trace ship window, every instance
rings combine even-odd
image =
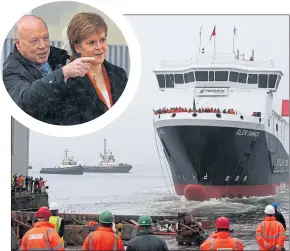
[[[278,86],[281,79],[281,77],[282,76],[278,75],[277,86]]]
[[[256,74],[249,74],[248,77],[248,84],[257,84],[258,80],[258,75]]]
[[[270,127],[270,117],[268,120],[268,127]]]
[[[165,79],[163,74],[161,75],[160,74],[156,75],[157,77],[158,83],[160,88],[165,88]]]
[[[208,71],[197,71],[195,72],[196,80],[197,81],[208,81]]]
[[[189,72],[189,80],[190,82],[194,82],[195,80],[194,73],[193,72]]]
[[[232,72],[231,70],[229,80],[231,82],[237,82],[238,78],[238,74],[239,76],[238,72]]]
[[[169,88],[174,88],[174,79],[173,74],[167,74],[165,75],[166,83],[166,87]]]
[[[209,81],[214,81],[214,71],[209,71]]]
[[[185,73],[184,76],[184,81],[185,83],[189,83],[189,77],[188,73]]]
[[[183,84],[184,83],[183,74],[175,74],[174,76],[175,80],[175,84]]]
[[[278,133],[278,124],[276,124],[276,130]]]
[[[239,73],[238,79],[238,83],[246,83],[247,81],[247,74],[243,73]]]
[[[228,81],[228,71],[216,71],[215,74],[215,81]]]
[[[268,88],[275,88],[276,81],[277,79],[277,75],[275,74],[271,74],[270,73],[269,78]]]
[[[261,88],[267,88],[268,76],[269,75],[263,74],[259,74],[259,82],[258,87]]]

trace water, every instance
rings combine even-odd
[[[161,175],[152,175],[152,171],[139,171],[137,167],[132,173],[126,174],[100,174],[86,173],[82,176],[58,175],[50,175],[42,174],[41,176],[48,181],[50,202],[55,201],[59,203],[60,207],[60,211],[86,213],[99,213],[104,210],[110,210],[115,214],[140,215],[140,214],[163,215],[175,215],[179,212],[191,212],[198,216],[208,216],[213,219],[222,215],[229,217],[231,222],[231,226],[234,230],[234,236],[243,240],[244,245],[246,249],[251,250],[257,249],[255,237],[255,230],[258,223],[263,219],[263,211],[266,205],[276,202],[279,206],[279,209],[283,214],[288,225],[289,219],[289,191],[282,193],[278,195],[258,198],[257,197],[238,199],[213,199],[205,202],[187,201],[182,197],[176,196],[173,191],[167,178],[167,186],[164,179]],[[30,175],[36,177],[40,175],[37,170],[30,170]],[[289,241],[285,247],[289,248]],[[289,235],[287,232],[287,239],[289,240]]]

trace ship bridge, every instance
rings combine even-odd
[[[219,87],[245,89],[267,89],[272,92],[276,92],[279,86],[280,81],[283,74],[281,70],[274,68],[274,64],[273,61],[256,62],[252,56],[249,60],[242,60],[234,54],[199,54],[196,60],[191,59],[185,60],[161,62],[161,68],[155,69],[154,72],[157,78],[159,88],[162,92],[168,89],[179,89],[199,87],[208,87],[212,88]]]

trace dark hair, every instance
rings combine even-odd
[[[229,229],[227,228],[217,228],[217,232],[229,232]]]
[[[72,59],[78,58],[79,56],[75,49],[75,44],[81,43],[81,42],[89,36],[95,33],[105,32],[107,36],[107,29],[108,31],[107,25],[104,20],[101,16],[95,13],[88,13],[82,12],[84,13],[79,13],[74,16],[70,22],[67,29],[67,34],[69,42],[72,52]]]
[[[100,223],[100,227],[101,226],[109,228],[112,228],[112,223]]]

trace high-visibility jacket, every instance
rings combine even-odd
[[[49,221],[51,223],[55,226],[55,229],[57,233],[59,233],[60,225],[61,227],[61,222],[62,218],[58,216],[50,216]],[[62,236],[61,238],[64,243],[64,239]]]
[[[89,234],[86,238],[83,244],[82,250],[111,250],[117,250],[124,251],[124,245],[122,239],[116,234],[114,232],[111,228],[103,227],[101,226],[95,231]]]
[[[239,251],[243,250],[243,245],[241,241],[241,240],[234,238],[231,237],[229,232],[222,231],[224,232],[218,232],[211,234],[209,238],[200,246],[200,250],[208,251],[210,250],[212,251],[220,249],[222,250],[223,249]]]
[[[275,217],[268,217],[268,216],[264,218],[264,220],[258,226],[256,230],[256,239],[259,245],[259,249],[262,250],[268,250],[272,247],[277,247],[275,248],[281,249],[284,245],[285,240],[286,238],[286,234],[285,230],[283,226],[280,222],[276,221]]]
[[[49,250],[64,251],[64,245],[61,239],[58,234],[54,229],[54,225],[48,222],[38,222],[34,224],[34,228],[33,228],[26,232],[21,241],[21,245],[20,250]]]

